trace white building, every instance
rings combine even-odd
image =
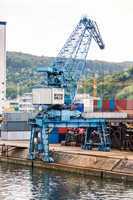
[[[20,96],[18,100],[19,102],[19,111],[30,112],[30,111],[34,111],[34,108],[32,102],[32,93],[25,93],[21,98]]]
[[[10,100],[6,100],[5,104],[5,108],[4,111],[7,112],[13,112],[17,111],[22,112],[30,112],[34,111],[35,108],[34,107],[32,103],[32,93],[27,93],[23,94],[23,96],[18,96],[17,99]]]
[[[5,100],[6,100],[6,22],[4,22],[0,21],[0,114],[3,113]]]

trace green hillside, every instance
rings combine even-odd
[[[97,96],[104,97],[102,98],[107,99],[113,97],[114,97],[118,99],[122,99],[125,98],[129,99],[133,99],[133,67],[132,67],[126,71],[114,73],[113,75],[109,75],[99,76],[97,79]],[[88,78],[85,79],[85,87],[82,87],[78,90],[82,93],[85,92],[89,92],[91,96],[93,93],[93,78],[88,77]]]
[[[11,99],[16,97],[17,93],[21,95],[26,92],[31,92],[33,87],[34,87],[40,84],[43,80],[43,75],[36,72],[36,67],[39,65],[48,66],[52,60],[53,58],[49,57],[39,56],[41,57],[28,54],[16,52],[7,52],[7,97]],[[117,78],[118,75],[121,76],[121,73],[119,73],[118,72],[127,70],[129,67],[133,66],[133,62],[116,63],[112,63],[101,61],[96,61],[98,60],[94,61],[87,61],[86,64],[86,68],[84,73],[83,76],[85,75],[90,78],[94,73],[98,74],[98,76],[104,77],[108,74],[113,74],[117,72],[118,74],[113,76]],[[103,89],[107,89],[106,93],[110,92],[110,88],[107,83],[107,85],[103,87],[105,88]],[[119,96],[123,96],[122,89],[118,91],[119,92],[117,92]],[[132,90],[131,88],[127,88],[126,90],[125,86],[123,92],[127,93],[127,90]],[[125,85],[128,81],[130,85],[130,82],[132,81],[127,80],[131,78],[128,77],[125,81]],[[88,90],[91,92],[92,87],[88,86]],[[100,85],[99,89],[100,91],[102,86],[104,85]],[[124,86],[121,85],[120,89]],[[106,77],[105,80],[103,81],[106,81]],[[131,85],[126,86],[128,87]],[[112,92],[113,94],[113,89]]]

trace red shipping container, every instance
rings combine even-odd
[[[133,110],[133,100],[127,100],[127,102],[126,109],[129,110]]]
[[[95,112],[98,108],[97,107],[97,100],[93,100],[93,106]]]
[[[109,111],[110,109],[110,101],[108,100],[103,100],[102,103],[102,111]]]
[[[126,110],[127,102],[127,100],[125,99],[120,100],[116,99],[115,102],[115,110],[117,111]]]
[[[68,130],[68,128],[58,128],[58,133],[64,135],[62,134],[66,134]]]

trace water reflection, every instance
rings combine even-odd
[[[121,200],[119,199],[129,200],[133,199],[133,188],[132,184],[128,184],[123,182],[119,182],[107,180],[103,180],[86,177],[81,176],[77,176],[66,173],[60,173],[51,171],[47,171],[36,169],[32,170],[31,168],[26,168],[21,166],[17,166],[9,164],[1,163],[0,166],[0,200],[22,200],[20,199],[27,200]]]

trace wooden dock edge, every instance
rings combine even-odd
[[[59,171],[72,173],[81,175],[90,176],[99,177],[102,179],[115,179],[122,180],[127,182],[129,181],[133,181],[133,174],[122,173],[118,172],[109,171],[93,169],[94,168],[88,168],[76,166],[67,165],[54,163],[46,163],[42,161],[38,161],[34,160],[34,161],[26,159],[21,158],[7,157],[0,156],[0,162],[4,162],[8,163],[21,165],[33,167],[44,169],[53,170]]]

